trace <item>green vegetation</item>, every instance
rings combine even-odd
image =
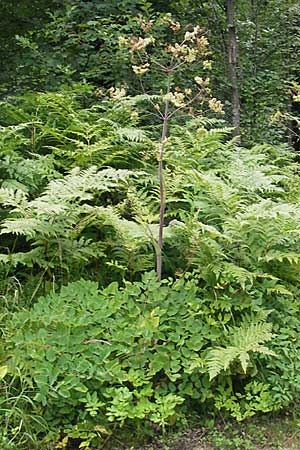
[[[213,427],[198,427],[190,428],[176,435],[167,436],[156,441],[149,445],[139,446],[139,450],[204,450],[297,450],[299,447],[299,422],[296,418],[286,417],[272,417],[270,422],[270,416],[266,418],[261,417],[256,419],[252,419],[238,424],[229,421],[216,423]],[[137,447],[133,445],[130,450],[137,450]],[[116,449],[123,448],[116,445]]]
[[[167,436],[169,431],[192,427],[195,420],[204,425],[205,438],[194,443],[201,449],[299,448],[296,438],[289,445],[274,431],[273,447],[268,446],[266,429],[256,433],[257,418],[264,413],[284,414],[300,402],[300,184],[297,148],[299,141],[299,81],[295,73],[295,58],[299,50],[298,41],[281,43],[288,53],[285,65],[275,51],[271,56],[268,48],[283,41],[275,16],[283,23],[294,14],[288,30],[299,37],[300,5],[276,1],[247,3],[217,2],[154,2],[139,1],[103,2],[43,1],[44,9],[38,9],[34,2],[23,2],[25,18],[35,14],[33,23],[16,24],[21,10],[6,2],[2,20],[11,25],[5,41],[10,63],[1,75],[0,177],[0,444],[1,450],[64,449],[100,450],[122,442],[140,446],[159,433],[166,448],[185,448]],[[228,51],[239,43],[241,67],[231,57],[227,80],[224,70]],[[233,424],[229,431],[221,426],[206,428],[221,419]],[[298,427],[296,419],[286,424],[286,435]],[[260,58],[273,61],[268,73]]]

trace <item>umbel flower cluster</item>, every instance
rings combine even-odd
[[[167,103],[176,110],[188,107],[191,111],[191,104],[197,103],[200,107],[199,111],[202,113],[202,107],[204,103],[212,112],[223,114],[223,106],[220,101],[212,97],[207,74],[212,68],[210,57],[209,43],[203,28],[196,26],[190,30],[182,29],[182,25],[168,14],[156,20],[147,20],[143,17],[137,18],[141,35],[130,38],[119,37],[119,45],[128,49],[132,70],[139,79],[144,92],[144,85],[147,81],[147,76],[158,75],[168,80],[165,92],[161,91],[161,104]],[[161,105],[157,101],[154,106],[159,113]],[[185,86],[178,85],[179,79],[184,79]],[[188,78],[183,75],[186,70],[189,74]]]

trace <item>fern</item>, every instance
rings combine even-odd
[[[125,271],[132,274],[139,271],[153,268],[153,257],[154,233],[157,234],[157,225],[128,220],[121,216],[116,207],[108,206],[97,206],[99,196],[109,192],[110,196],[114,191],[126,199],[126,189],[140,173],[126,170],[118,170],[109,168],[98,171],[95,166],[85,170],[74,169],[65,177],[51,181],[40,196],[30,201],[24,192],[5,189],[0,190],[0,199],[5,206],[10,209],[8,217],[2,221],[1,235],[25,236],[27,240],[27,252],[24,251],[24,244],[18,252],[15,248],[13,254],[4,254],[0,256],[1,261],[12,268],[20,264],[30,267],[38,266],[44,269],[48,276],[52,271],[63,270],[65,274],[79,272],[88,264],[101,258],[103,265],[108,264],[112,258],[116,258],[116,263],[125,267]],[[96,238],[97,234],[101,236],[100,240]]]
[[[27,194],[23,191],[19,189],[16,190],[7,188],[0,188],[0,203],[4,205],[4,206],[19,207],[26,206],[28,202],[27,201]]]
[[[38,183],[39,175],[48,181],[58,176],[57,168],[67,171],[76,166],[87,168],[95,163],[98,167],[112,166],[120,168],[144,167],[145,149],[142,144],[147,142],[150,147],[150,141],[146,131],[138,127],[139,115],[130,102],[103,103],[86,108],[80,104],[80,91],[75,91],[67,90],[63,93],[42,93],[27,95],[16,99],[14,104],[9,101],[3,104],[8,122],[11,120],[15,125],[8,124],[0,129],[0,145],[1,153],[16,163],[10,166],[7,160],[6,169],[11,174],[10,179],[15,179],[26,186],[35,185],[35,189],[39,189],[44,186]],[[18,162],[23,163],[23,174]],[[31,160],[35,165],[35,173],[31,165]],[[52,154],[45,155],[45,151]]]
[[[277,261],[281,263],[285,261],[289,262],[291,264],[295,264],[295,265],[299,264],[300,260],[300,254],[295,252],[290,252],[280,251],[272,250],[274,251],[269,251],[266,255],[260,258],[261,261],[271,262],[272,261]]]
[[[9,234],[22,235],[26,236],[30,238],[34,238],[37,230],[40,224],[39,220],[35,218],[21,218],[17,219],[7,220],[3,222],[2,229],[1,228],[0,234]]]
[[[211,349],[207,352],[206,360],[210,379],[214,378],[221,373],[222,370],[226,371],[233,362],[238,359],[245,374],[250,362],[250,353],[258,353],[266,355],[275,356],[274,352],[270,350],[262,344],[272,339],[273,335],[271,331],[273,326],[269,323],[261,322],[263,323],[250,323],[239,328],[231,329],[232,333],[228,337],[228,342],[231,344],[226,347],[219,347]]]
[[[141,130],[134,128],[127,128],[123,127],[121,128],[117,128],[117,134],[121,139],[122,140],[127,140],[133,142],[144,142],[147,140],[147,136],[145,132]]]
[[[220,271],[220,275],[221,282],[228,282],[233,285],[236,283],[245,289],[247,284],[252,286],[257,275],[258,274],[248,271],[248,270],[233,263],[224,261],[221,266]]]

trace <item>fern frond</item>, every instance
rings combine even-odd
[[[14,207],[25,206],[27,203],[27,193],[21,190],[17,189],[17,190],[6,188],[0,188],[0,203],[4,205],[5,206],[10,206]]]
[[[39,247],[31,250],[27,252],[21,252],[11,253],[7,255],[5,254],[0,254],[0,262],[3,262],[4,264],[8,264],[13,267],[15,267],[19,264],[23,265],[27,267],[33,267],[33,265],[37,262],[35,261],[39,261],[41,267],[43,259],[43,253]]]
[[[93,197],[91,191],[105,192],[120,185],[120,183],[127,181],[130,176],[136,176],[139,174],[128,170],[120,169],[119,170],[110,168],[98,171],[96,167],[93,166],[85,170],[81,170],[78,168],[73,169],[67,176],[62,179],[54,180],[50,182],[41,198],[43,200],[51,201],[55,203],[65,201],[72,201],[76,199],[85,200],[89,200]]]
[[[32,238],[36,235],[36,230],[40,223],[39,219],[33,218],[17,218],[15,219],[5,220],[3,224],[1,229],[0,234],[10,234],[21,235],[26,236]]]
[[[253,283],[255,279],[257,274],[249,271],[248,270],[233,263],[229,262],[223,262],[222,265],[222,280],[225,282],[233,282],[239,284],[244,290],[247,284],[253,285]]]
[[[224,348],[218,347],[209,351],[206,357],[206,361],[208,369],[209,376],[211,380],[221,373],[222,370],[226,371],[229,367],[232,362],[236,359],[239,354],[239,350],[234,347],[230,347]]]
[[[242,349],[246,351],[251,351],[257,345],[271,340],[273,336],[272,331],[272,324],[267,322],[262,322],[258,323],[254,323],[246,324],[239,328],[233,329],[233,332],[230,337],[230,340],[235,347]]]
[[[210,349],[207,354],[206,359],[210,379],[214,378],[222,371],[228,369],[230,365],[237,359],[239,360],[245,374],[246,373],[250,360],[250,353],[254,352],[266,355],[276,356],[274,353],[262,344],[272,339],[273,335],[271,331],[273,326],[269,323],[261,322],[259,323],[252,323],[244,325],[242,327],[232,329],[232,333],[228,337],[229,346]]]
[[[281,263],[285,260],[289,262],[291,264],[299,264],[300,260],[300,253],[292,252],[281,251],[271,250],[264,256],[259,259],[259,260],[267,262],[276,261],[280,262]]]
[[[134,128],[127,128],[123,127],[117,129],[117,134],[122,140],[124,139],[133,142],[145,142],[147,139],[147,134],[142,130]]]

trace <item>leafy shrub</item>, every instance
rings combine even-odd
[[[241,396],[245,388],[247,393],[249,377],[256,370],[258,353],[273,354],[265,347],[260,345],[272,337],[270,324],[257,319],[256,324],[243,324],[240,329],[232,324],[225,327],[210,314],[208,302],[200,288],[191,280],[166,281],[161,284],[156,281],[155,276],[153,272],[144,274],[142,282],[127,283],[121,290],[115,282],[101,291],[95,282],[81,280],[62,288],[61,293],[53,293],[39,300],[30,310],[14,314],[9,326],[10,358],[7,363],[11,374],[22,377],[48,425],[52,431],[59,426],[59,431],[71,437],[76,427],[92,426],[103,435],[111,433],[111,423],[122,425],[126,421],[150,421],[163,427],[186,414],[188,405],[192,400],[212,407],[216,385],[214,378],[219,374],[225,384],[236,374],[243,372],[245,377],[244,387],[240,386]],[[260,406],[252,406],[253,411],[261,410]],[[255,397],[261,395],[256,388]]]

